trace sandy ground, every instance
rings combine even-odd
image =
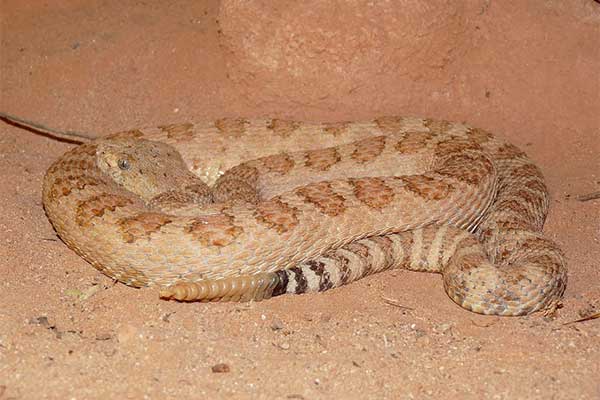
[[[263,94],[260,84],[244,78],[243,48],[231,45],[242,37],[229,20],[216,21],[236,7],[235,1],[220,9],[218,1],[43,1],[0,0],[1,26],[0,51],[1,109],[60,129],[103,134],[134,127],[229,116],[282,116],[315,120],[367,119],[380,114],[405,114],[466,121],[499,134],[526,150],[543,170],[552,195],[551,210],[544,232],[563,247],[569,262],[569,284],[562,307],[553,317],[504,318],[479,316],[460,309],[443,292],[440,276],[397,271],[381,274],[329,293],[281,298],[250,304],[181,304],[158,300],[155,290],[137,290],[115,283],[92,268],[60,242],[44,214],[40,194],[43,175],[51,162],[72,146],[0,122],[0,399],[191,398],[321,399],[325,398],[600,399],[600,320],[569,324],[564,323],[600,311],[600,200],[580,201],[577,196],[600,190],[600,47],[600,4],[590,0],[501,2],[473,1],[458,11],[465,16],[456,25],[470,36],[459,52],[447,52],[452,58],[420,75],[375,75],[373,83],[340,93],[329,80],[321,86],[278,73]],[[307,101],[296,92],[285,95],[293,87],[305,87]],[[272,21],[275,27],[291,15],[283,13]]]

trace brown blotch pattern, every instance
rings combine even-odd
[[[216,203],[229,202],[243,202],[255,204],[259,202],[260,198],[256,185],[252,182],[230,175],[223,175],[216,183],[212,189],[212,198]]]
[[[305,293],[308,289],[308,282],[301,268],[297,267],[294,267],[287,270],[289,274],[293,276],[292,280],[295,281],[296,285],[294,294],[301,294]]]
[[[375,159],[382,153],[385,147],[385,136],[381,136],[377,137],[369,138],[355,142],[355,149],[353,152],[351,157],[359,163],[365,163]]]
[[[558,260],[554,257],[552,257],[546,254],[538,254],[534,255],[530,255],[524,260],[526,261],[533,264],[544,266],[547,268],[547,266],[551,266],[554,265],[556,269],[557,268],[558,268],[560,264]]]
[[[533,164],[525,164],[510,171],[511,178],[516,179],[521,179],[525,178],[529,179],[532,177],[537,177],[541,180],[543,180],[542,174],[538,167]]]
[[[448,131],[453,125],[452,123],[447,121],[441,120],[430,119],[426,119],[422,122],[428,129],[429,127],[430,132],[436,134],[436,133],[440,133]]]
[[[535,209],[544,209],[544,202],[545,196],[543,193],[535,194],[528,190],[524,189],[521,189],[514,193],[518,197],[523,200],[523,202],[530,205]]]
[[[525,281],[525,283],[529,283],[530,281],[525,275],[519,272],[516,272],[508,274],[504,274],[503,279],[504,277],[505,281],[511,284],[511,286],[514,286]],[[510,294],[510,292],[508,292],[509,294],[510,295],[506,297],[509,301],[513,300],[518,301],[521,299],[518,296],[513,298],[514,294]]]
[[[56,161],[49,167],[47,171],[47,175],[52,175],[56,173],[60,168],[60,166],[62,163],[60,160],[58,161]]]
[[[48,174],[54,174],[60,170],[67,172],[71,172],[75,170],[82,170],[94,168],[94,162],[93,164],[97,149],[97,144],[82,144],[69,151],[60,159],[53,163],[48,170]]]
[[[344,285],[350,282],[352,277],[352,269],[350,266],[350,261],[347,257],[337,251],[332,258],[336,260],[336,264],[340,271],[340,285]]]
[[[369,248],[365,245],[358,242],[351,242],[343,247],[344,249],[352,252],[353,253],[366,260],[370,255]]]
[[[78,161],[78,167],[82,170],[90,170],[95,167],[95,165],[91,160],[83,159]]]
[[[428,132],[412,132],[402,139],[396,143],[395,148],[398,152],[405,154],[409,154],[414,153],[421,151],[426,148],[428,143],[434,136],[434,135]]]
[[[318,291],[324,291],[328,290],[333,286],[333,282],[331,282],[329,274],[325,271],[326,267],[325,263],[321,261],[315,260],[310,260],[304,263],[318,278],[319,284]],[[298,283],[296,287],[299,287]]]
[[[298,225],[298,210],[291,206],[283,202],[279,199],[274,199],[259,203],[255,212],[255,219],[270,228],[274,229],[279,233],[283,233],[289,231]]]
[[[404,182],[407,189],[418,196],[427,200],[440,200],[445,198],[453,191],[453,187],[442,180],[425,175],[414,175],[412,176],[400,177],[399,179]]]
[[[332,147],[333,148],[327,148],[315,150],[307,151],[305,155],[305,165],[310,168],[320,171],[326,171],[341,160],[341,158],[336,148]]]
[[[541,195],[545,195],[547,191],[547,189],[541,177],[538,176],[525,182],[525,185],[528,189],[538,193]]]
[[[462,256],[457,264],[459,265],[459,269],[467,276],[471,270],[479,268],[483,260],[480,254],[467,254]],[[462,246],[474,245],[476,243],[466,243]]]
[[[95,156],[97,151],[97,145],[92,143],[87,143],[78,146],[69,152],[70,154],[74,155],[91,156]]]
[[[479,157],[473,157],[464,154],[460,154],[447,158],[440,167],[436,168],[436,170],[439,174],[451,177],[464,182],[475,185],[477,184],[487,175],[493,170],[493,166],[490,160]]]
[[[273,131],[275,134],[284,138],[289,137],[300,125],[300,123],[296,121],[285,120],[279,119],[273,119],[267,124],[267,128]]]
[[[224,213],[219,214],[210,215],[193,218],[192,223],[188,225],[184,228],[184,232],[190,235],[204,246],[214,246],[221,247],[229,245],[239,236],[244,232],[242,227],[235,225],[233,217]]]
[[[435,151],[436,155],[441,157],[446,156],[453,153],[463,153],[468,150],[474,150],[479,151],[483,148],[476,142],[472,140],[456,137],[450,138],[452,139],[442,141],[437,143]]]
[[[283,175],[290,171],[294,167],[295,163],[293,159],[288,155],[284,153],[268,156],[261,158],[260,161],[262,165],[267,171],[271,172],[275,172]]]
[[[476,142],[477,143],[482,144],[487,142],[493,138],[493,136],[491,133],[481,129],[477,128],[470,127],[467,132],[466,134],[468,138]]]
[[[76,211],[76,220],[77,224],[83,227],[91,226],[92,219],[102,217],[108,211],[115,211],[117,207],[123,207],[132,203],[132,201],[125,197],[113,194],[104,193],[79,202]]]
[[[210,190],[210,188],[205,184],[192,184],[184,187],[184,190],[187,192],[192,193],[198,196],[209,196]]]
[[[167,137],[170,139],[173,139],[177,141],[184,141],[189,140],[193,138],[193,123],[181,123],[179,124],[172,124],[159,126],[158,128],[167,133]]]
[[[478,232],[477,231],[477,235],[482,243],[487,243],[491,242],[492,238],[496,236],[496,234],[495,230],[490,227],[486,227],[488,228],[482,229]],[[488,221],[486,221],[486,225],[490,225]]]
[[[525,157],[526,153],[521,150],[517,147],[509,143],[505,143],[504,145],[500,147],[497,151],[496,157],[499,159],[509,159],[521,157]]]
[[[347,131],[349,124],[348,122],[338,122],[336,123],[330,123],[324,124],[323,130],[325,133],[333,135],[335,137],[342,135]]]
[[[508,290],[504,287],[498,287],[498,288],[490,291],[488,296],[483,296],[483,298],[487,303],[491,304],[498,303],[498,299],[502,299],[502,303],[517,302],[522,300],[520,294]],[[505,307],[503,304],[499,304],[495,307]]]
[[[55,200],[61,197],[70,195],[74,189],[82,190],[89,186],[96,186],[103,183],[100,179],[87,175],[69,175],[64,179],[59,176],[55,179],[49,194],[50,199]]]
[[[385,182],[382,178],[361,178],[359,179],[351,179],[350,183],[354,188],[354,194],[360,201],[371,208],[380,209],[390,204],[394,198],[394,192]]]
[[[252,166],[251,163],[245,163],[233,167],[225,172],[217,181],[217,183],[226,179],[234,178],[240,180],[246,181],[246,182],[254,184],[258,180],[259,172],[256,167]]]
[[[530,250],[537,250],[547,248],[554,248],[556,247],[554,243],[548,239],[538,236],[534,236],[520,242],[521,247]]]
[[[223,134],[230,137],[239,138],[245,133],[247,125],[250,124],[248,120],[241,118],[223,118],[215,121],[215,127]]]
[[[378,128],[383,132],[388,134],[400,132],[403,127],[404,122],[404,118],[400,117],[390,116],[384,116],[375,119],[374,121]]]
[[[111,134],[106,137],[108,139],[129,139],[140,138],[144,136],[143,132],[142,132],[138,129],[134,129],[130,130],[122,131]]]
[[[295,190],[298,195],[304,198],[307,202],[316,206],[318,210],[327,215],[333,217],[342,214],[346,209],[343,196],[340,195],[334,192],[331,186],[328,182],[320,182],[316,183],[310,184]]]
[[[504,218],[498,217],[496,222],[496,226],[501,230],[506,231],[512,231],[510,230],[517,231],[530,230],[531,228],[530,224],[524,221],[515,220],[512,215],[508,216],[504,215]]]
[[[496,210],[503,210],[518,214],[522,218],[527,220],[531,220],[531,211],[526,205],[521,202],[514,199],[506,200],[500,202],[495,205]]]
[[[71,173],[75,172],[79,173],[81,169],[79,166],[79,159],[68,158],[68,159],[61,160],[52,167],[51,172],[54,173],[60,170],[61,172],[66,173]]]
[[[147,212],[136,215],[136,216],[120,219],[117,223],[122,233],[123,240],[128,243],[133,243],[140,239],[149,239],[151,234],[159,231],[164,226],[172,222],[172,219],[165,215],[166,214]]]

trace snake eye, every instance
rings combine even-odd
[[[119,159],[117,163],[118,167],[122,170],[129,170],[131,166],[129,161],[126,159]]]

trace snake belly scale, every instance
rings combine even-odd
[[[565,289],[567,280],[565,258],[556,244],[540,235],[548,207],[548,195],[541,172],[522,151],[482,130],[458,123],[406,117],[384,117],[364,122],[312,123],[283,120],[227,118],[208,122],[176,124],[116,133],[81,145],[67,152],[48,169],[43,186],[43,204],[51,222],[65,244],[102,272],[130,286],[159,286],[161,297],[187,301],[233,301],[260,300],[286,293],[316,292],[338,287],[379,271],[395,268],[442,273],[445,291],[458,305],[480,314],[521,315],[555,307]]]

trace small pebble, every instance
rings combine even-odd
[[[331,321],[332,317],[332,315],[330,314],[322,314],[320,318],[320,322],[326,322],[324,323]]]
[[[290,345],[288,342],[283,342],[279,344],[278,343],[278,347],[281,349],[286,350],[290,349],[291,346]]]
[[[420,329],[416,329],[414,330],[415,334],[416,339],[417,338],[421,338],[426,336],[427,335],[426,331]]]
[[[123,344],[130,343],[138,337],[139,333],[138,328],[130,324],[125,324],[119,328],[117,332],[117,336],[118,342]]]
[[[101,341],[109,340],[114,336],[110,333],[99,333],[97,334],[96,335],[96,340]]]
[[[101,290],[101,286],[99,285],[92,285],[81,292],[81,295],[79,296],[80,300],[86,300],[93,296]]]
[[[45,316],[41,316],[39,317],[30,319],[29,322],[31,324],[36,324],[44,326],[49,326],[49,322],[47,317]]]
[[[167,312],[169,313],[165,313],[161,318],[162,321],[166,323],[169,323],[170,321],[170,317],[175,313],[173,312]]]
[[[278,331],[283,329],[284,328],[284,324],[283,323],[280,319],[276,318],[274,318],[271,324],[271,329],[274,331]]]
[[[82,290],[69,288],[70,289],[65,289],[64,294],[67,296],[75,298],[80,298],[83,294]]]
[[[437,333],[441,333],[444,334],[451,330],[452,326],[451,324],[443,323],[445,324],[440,324],[435,327],[434,329]]]
[[[224,363],[220,363],[212,366],[211,369],[213,373],[226,373],[230,372],[230,368],[228,364]]]

